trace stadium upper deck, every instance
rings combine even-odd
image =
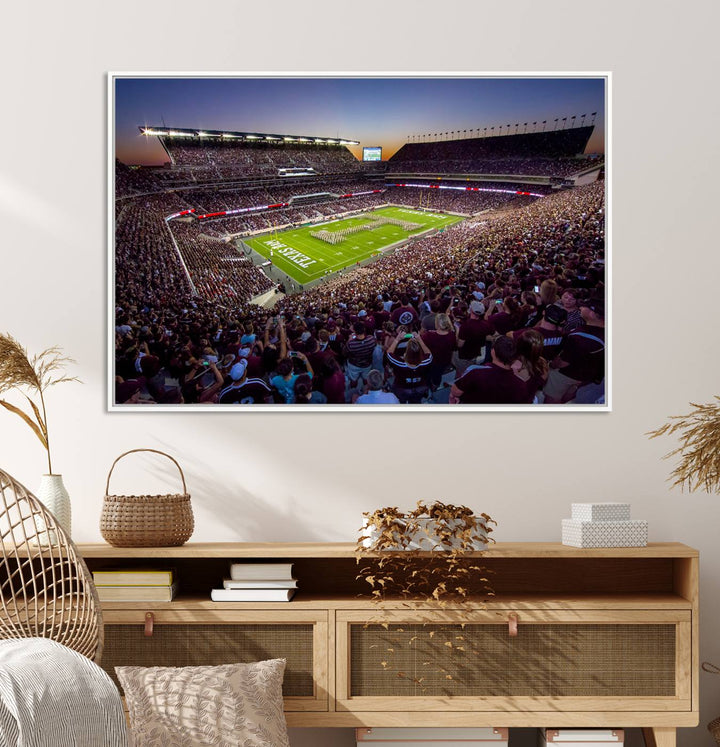
[[[455,178],[476,177],[482,180],[505,181],[522,184],[571,186],[579,174],[599,171],[603,159],[581,157],[593,131],[593,126],[582,126],[563,130],[413,143],[406,144],[387,162],[370,164],[358,161],[347,147],[358,143],[348,139],[171,128],[139,127],[145,137],[158,137],[170,158],[171,168],[120,169],[116,183],[116,197],[172,189],[180,190],[224,186],[228,188],[276,188],[292,184],[303,192],[323,191],[330,181],[385,176],[395,181],[402,174],[402,182],[415,175]]]
[[[580,127],[552,131],[412,143],[407,143],[388,160],[388,171],[392,173],[414,173],[442,171],[446,173],[511,174],[563,177],[581,170],[587,165],[585,159],[577,159],[582,155],[593,132],[594,126]]]
[[[357,141],[341,138],[331,138],[308,136],[174,128],[140,127],[141,133],[147,137],[157,136],[175,170],[205,171],[220,178],[231,178],[239,176],[278,176],[282,170],[305,170],[310,173],[323,174],[356,173],[361,165],[348,149],[348,145],[358,145]]]

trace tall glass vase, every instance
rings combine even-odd
[[[62,475],[54,474],[44,474],[42,478],[36,496],[40,501],[55,517],[68,536],[71,537],[71,505],[69,495],[63,483]],[[54,532],[40,533],[40,544],[57,544],[57,538]]]

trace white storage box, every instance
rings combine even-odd
[[[552,747],[556,745],[560,747],[600,747],[604,745],[620,747],[624,744],[624,731],[620,729],[538,729],[538,747]]]
[[[404,728],[386,727],[356,728],[356,745],[367,745],[367,747],[508,747],[508,728],[483,727],[451,728],[431,727],[410,727]]]
[[[579,548],[620,547],[643,547],[647,545],[648,535],[648,522],[644,520],[610,521],[581,521],[574,519],[562,519],[562,544]]]
[[[630,520],[631,516],[629,503],[618,503],[609,502],[605,503],[575,503],[571,504],[572,511],[571,516],[572,519],[583,521],[623,521]]]

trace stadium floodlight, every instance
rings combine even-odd
[[[256,140],[257,139],[261,139],[261,137],[256,135],[246,135],[246,139]]]
[[[193,137],[194,133],[175,131],[170,131],[169,130],[168,135],[174,137]]]
[[[283,139],[284,141],[289,142],[294,142],[295,140],[295,138],[286,136]]]
[[[205,137],[209,137],[212,136],[208,133],[202,132],[203,131],[198,131],[197,133],[198,137],[202,138]]]
[[[301,137],[296,139],[300,142],[311,142],[311,139],[309,138]]]
[[[169,134],[167,131],[157,130],[150,128],[144,128],[141,133],[148,136],[165,136]]]

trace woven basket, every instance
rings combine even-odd
[[[710,732],[715,740],[716,744],[720,746],[720,717],[719,717],[709,722],[707,727]]]
[[[134,449],[120,455],[113,463],[108,475],[100,523],[101,536],[110,544],[116,547],[156,547],[179,546],[185,543],[191,536],[194,528],[194,522],[190,498],[187,492],[184,474],[177,461],[166,453],[153,449]],[[182,480],[183,494],[145,495],[109,495],[109,488],[111,475],[118,461],[129,454],[138,452],[150,452],[160,454],[168,458],[177,466]]]
[[[707,727],[709,732],[710,732],[715,740],[716,744],[720,747],[720,716],[708,723]],[[703,671],[713,674],[720,674],[720,668],[710,662],[703,662],[702,667]]]

